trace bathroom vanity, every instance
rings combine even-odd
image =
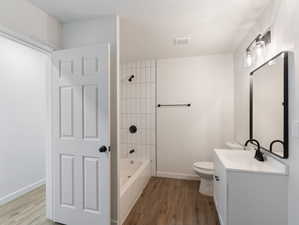
[[[214,199],[221,225],[287,225],[287,215],[288,211],[287,200],[288,195],[287,190],[288,167],[279,161],[271,157],[267,157],[266,162],[260,162],[254,159],[254,151],[230,150],[222,149],[216,149],[214,152],[215,174],[214,179]]]

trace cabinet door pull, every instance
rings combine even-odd
[[[220,181],[219,177],[218,176],[214,176],[214,177],[216,181]]]

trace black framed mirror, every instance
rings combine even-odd
[[[289,93],[288,89],[289,83],[289,52],[282,52],[277,55],[250,73],[250,139],[257,139],[260,143],[262,149],[284,159],[288,158],[289,152],[289,130],[288,123],[289,125],[288,107]]]

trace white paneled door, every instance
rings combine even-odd
[[[110,187],[109,118],[109,45],[96,46],[56,51],[53,55],[52,94],[52,129],[53,153],[52,158],[53,164],[52,164],[54,180],[54,221],[69,225],[110,225]]]

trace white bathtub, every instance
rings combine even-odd
[[[126,218],[140,196],[148,182],[151,176],[151,168],[150,161],[148,160],[123,159],[120,160],[120,221],[122,225]]]

